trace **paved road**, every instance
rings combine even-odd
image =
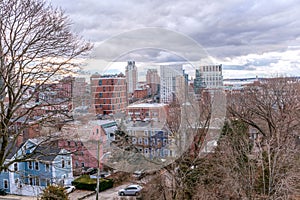
[[[118,195],[118,190],[119,190],[131,184],[132,183],[127,183],[122,185],[121,185],[117,187],[112,188],[99,193],[99,200],[119,200],[120,198]],[[84,199],[85,200],[94,200],[96,199],[96,195],[93,195],[89,197]],[[129,196],[131,197],[127,197],[127,199],[131,198],[132,199],[136,199],[135,197]],[[125,198],[123,197],[121,198],[123,199]]]

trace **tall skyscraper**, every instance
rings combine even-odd
[[[198,83],[200,87],[202,83],[204,84],[203,87],[205,87],[207,89],[218,89],[222,87],[223,85],[222,67],[221,63],[220,65],[216,65],[200,66],[198,73],[198,80],[197,85]],[[197,69],[196,71],[196,79],[197,77]],[[202,77],[202,81],[201,79]]]
[[[157,69],[148,69],[147,72],[146,76],[146,80],[147,86],[148,84],[151,90],[151,95],[153,95],[157,93],[159,88],[160,82],[160,78],[158,74]]]
[[[135,61],[128,61],[125,71],[126,80],[127,88],[127,93],[130,95],[128,96],[129,98],[133,95],[135,88],[136,90],[137,82],[137,68],[135,64]]]
[[[161,65],[160,68],[160,76],[161,74],[160,81],[160,102],[163,103],[169,103],[173,101],[176,96],[176,77],[179,76],[183,76],[183,74],[182,65]]]

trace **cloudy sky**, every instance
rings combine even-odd
[[[150,63],[173,62],[185,60],[193,60],[196,54],[207,54],[212,63],[224,65],[224,77],[245,77],[285,75],[295,75],[300,76],[300,5],[298,0],[226,0],[222,1],[194,0],[187,1],[173,0],[158,0],[144,1],[132,0],[128,1],[88,0],[49,0],[54,6],[61,7],[73,22],[72,27],[74,31],[95,44],[95,55],[104,58],[108,57],[115,61],[122,61],[132,59],[142,63]],[[199,50],[193,42],[198,44],[204,50]],[[113,52],[115,55],[106,55]]]

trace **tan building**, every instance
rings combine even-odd
[[[96,114],[114,114],[123,111],[125,111],[127,103],[126,92],[126,80],[123,74],[115,75],[104,75],[102,76],[98,74],[93,74],[90,79],[91,85],[91,91],[93,100],[93,104],[95,109]]]
[[[148,84],[151,90],[151,95],[157,94],[159,89],[160,82],[160,78],[158,74],[157,69],[148,69],[147,72],[146,76],[146,80],[147,86]]]

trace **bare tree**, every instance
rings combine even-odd
[[[300,181],[299,166],[299,146],[295,143],[299,136],[299,117],[300,103],[299,92],[300,86],[297,79],[289,78],[274,78],[265,81],[260,84],[246,88],[240,96],[234,97],[229,106],[229,111],[233,118],[237,119],[248,126],[250,131],[240,131],[239,134],[243,134],[253,139],[253,149],[245,159],[255,159],[256,163],[254,174],[255,174],[255,179],[252,187],[255,191],[256,197],[265,198],[274,198],[289,199],[290,195],[299,194]],[[244,163],[244,167],[250,167],[249,163]],[[255,196],[248,196],[249,199],[253,199]],[[249,145],[250,141],[245,144]]]
[[[180,156],[172,163],[160,170],[160,173],[157,173],[150,183],[150,188],[146,190],[144,195],[145,199],[192,199],[196,194],[195,190],[199,185],[201,180],[200,178],[203,174],[203,166],[209,166],[202,163],[206,158],[207,152],[203,151],[209,140],[213,139],[213,134],[209,127],[212,115],[212,110],[214,103],[213,101],[220,101],[214,98],[212,94],[204,90],[200,101],[198,101],[193,98],[178,98],[178,102],[171,104],[168,118],[166,123],[175,139],[178,143],[177,149],[179,150]],[[153,194],[154,190],[159,190],[159,193]],[[215,93],[215,98],[219,98],[219,96]],[[217,130],[216,133],[219,134],[220,130]]]
[[[158,180],[153,185],[158,184],[161,192],[155,198],[157,199],[297,199],[300,193],[299,154],[299,84],[298,80],[289,78],[275,78],[247,87],[238,95],[229,96],[228,102],[228,122],[225,123],[216,149],[203,156],[195,156],[194,152],[204,145],[202,139],[196,140],[199,138],[207,137],[207,129],[198,129],[192,144],[192,148],[181,157],[174,163],[164,168],[158,178],[152,181]],[[197,148],[193,147],[195,144]]]
[[[1,96],[0,103],[0,171],[15,162],[24,159],[24,157],[5,163],[7,157],[11,152],[12,148],[8,148],[9,145],[15,146],[18,138],[22,133],[22,127],[14,128],[18,121],[22,120],[22,124],[35,123],[40,125],[46,122],[49,124],[60,121],[60,118],[52,118],[59,113],[66,114],[66,111],[59,106],[71,97],[63,95],[49,98],[54,91],[51,85],[53,81],[61,76],[75,72],[79,68],[79,63],[75,58],[79,57],[91,49],[91,45],[72,33],[70,30],[70,22],[63,12],[48,5],[44,1],[38,0],[4,0],[0,2],[0,57],[0,92]],[[42,112],[46,108],[52,108],[56,112]],[[43,134],[46,142],[51,136],[47,132],[48,135]],[[36,119],[37,115],[41,118]]]

